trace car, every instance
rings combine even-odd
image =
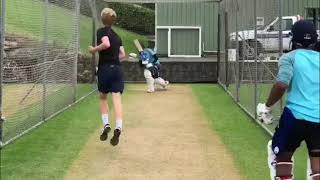
[[[280,32],[279,25],[279,17],[278,17],[265,26],[261,27],[257,30],[257,55],[260,56],[264,53],[274,53],[279,52],[279,30]],[[255,55],[255,30],[244,30],[238,32],[239,53],[239,57],[243,59],[243,58],[248,59],[253,59]],[[294,23],[304,18],[299,15],[294,16],[282,16],[282,30],[283,48],[283,52],[290,51],[291,47],[291,40],[292,36],[291,32],[291,28]],[[236,45],[237,41],[237,34],[238,33],[234,32],[229,35],[229,37],[232,45]],[[320,34],[319,31],[318,29],[318,34]]]

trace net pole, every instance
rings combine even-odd
[[[43,63],[44,65],[47,61],[48,43],[48,8],[49,4],[48,0],[45,0],[43,9],[43,13],[44,17],[43,22],[44,23],[43,26],[44,35],[43,40],[43,47],[42,51],[43,55]],[[42,98],[43,104],[42,103],[43,108],[42,115],[42,120],[44,121],[46,118],[46,108],[47,94],[46,79],[47,75],[46,74],[48,70],[47,68],[45,72],[44,70],[44,76],[42,76],[42,80],[43,94]]]
[[[257,58],[258,54],[257,53],[258,49],[257,34],[257,0],[254,0],[254,32],[254,49],[255,47],[254,54],[255,71],[254,84],[254,113],[257,109],[258,91],[257,93],[258,70],[258,62]],[[255,113],[254,114],[255,119],[257,119],[257,114]]]
[[[236,10],[235,14],[236,14],[235,20],[236,26],[236,63],[235,61],[236,65],[236,71],[235,69],[236,73],[236,79],[235,77],[236,85],[236,101],[238,102],[240,101],[239,92],[240,85],[239,74],[240,74],[239,67],[239,62],[240,64],[239,57],[239,29],[238,24],[239,26],[238,21],[238,13],[239,11],[238,2],[236,2]]]
[[[283,54],[283,38],[282,23],[283,9],[282,11],[283,4],[283,0],[279,0],[279,22],[280,20],[279,27],[279,56],[280,58]],[[283,105],[283,98],[281,98],[280,101],[280,112],[282,111]]]
[[[279,22],[280,20],[279,27],[279,57],[281,57],[283,53],[283,34],[282,27],[283,29],[282,24],[282,18],[283,14],[282,10],[283,4],[283,0],[279,0]]]
[[[0,5],[1,6],[0,9],[1,10],[0,17],[0,148],[2,147],[3,137],[3,132],[4,120],[2,114],[2,104],[3,104],[2,100],[3,90],[2,91],[3,85],[3,67],[2,67],[4,60],[4,44],[5,38],[4,40],[5,32],[5,12],[6,8],[5,7],[6,5],[5,0],[1,0]]]
[[[91,43],[93,47],[96,45],[96,33],[95,35],[96,27],[96,13],[95,15],[96,11],[96,0],[91,0],[92,5],[91,3],[92,19],[92,41]],[[92,56],[91,64],[92,74],[91,83],[94,83],[95,82],[96,66],[96,56],[94,53]]]
[[[218,45],[217,50],[218,50],[217,57],[217,72],[216,74],[218,82],[220,78],[220,64],[221,58],[220,60],[221,52],[221,37],[220,39],[221,31],[221,15],[219,12],[218,17],[218,27],[217,36],[218,38],[217,47]],[[219,5],[219,11],[220,9],[220,3]]]
[[[228,14],[225,10],[224,16],[225,30],[225,38],[224,36],[225,40],[225,83],[227,90],[229,86],[229,79],[228,75],[229,71],[228,51],[229,45],[229,36],[228,32],[229,34],[228,19]]]
[[[80,41],[80,0],[76,0],[75,16],[75,26],[76,24],[75,30],[76,36],[75,34],[76,39],[75,46],[75,55],[73,67],[74,68],[72,84],[73,88],[73,103],[76,102],[77,96],[77,81],[78,67],[77,69],[79,55]]]

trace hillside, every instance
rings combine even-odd
[[[36,0],[24,0],[22,1],[7,1],[6,24],[6,32],[12,34],[16,34],[21,37],[22,36],[34,39],[35,40],[42,41],[44,36],[44,6],[43,2]],[[71,10],[56,6],[57,5],[50,4],[48,10],[48,34],[49,44],[56,44],[67,47],[71,44],[74,44],[76,35],[74,34],[74,30],[76,23],[75,19],[73,17],[73,12]],[[87,47],[91,44],[92,40],[92,23],[91,18],[83,15],[81,15],[80,20],[80,49],[82,53],[87,53]],[[136,52],[135,48],[132,42],[135,39],[139,39],[143,42],[148,41],[145,37],[128,31],[120,28],[114,27],[115,31],[121,36],[122,40],[127,52]]]

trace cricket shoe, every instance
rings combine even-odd
[[[106,124],[104,127],[104,128],[101,135],[100,136],[100,140],[102,141],[106,141],[108,138],[108,134],[111,130],[111,128],[109,124]]]
[[[119,129],[115,129],[114,132],[114,134],[111,140],[110,139],[110,144],[114,146],[118,145],[121,132],[121,130]]]
[[[162,89],[168,89],[169,83],[169,81],[165,81],[165,83],[162,87],[164,88]]]

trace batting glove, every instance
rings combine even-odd
[[[269,124],[273,123],[274,118],[272,114],[272,107],[268,107],[264,104],[263,103],[259,103],[257,107],[257,115],[259,120],[265,124]]]

